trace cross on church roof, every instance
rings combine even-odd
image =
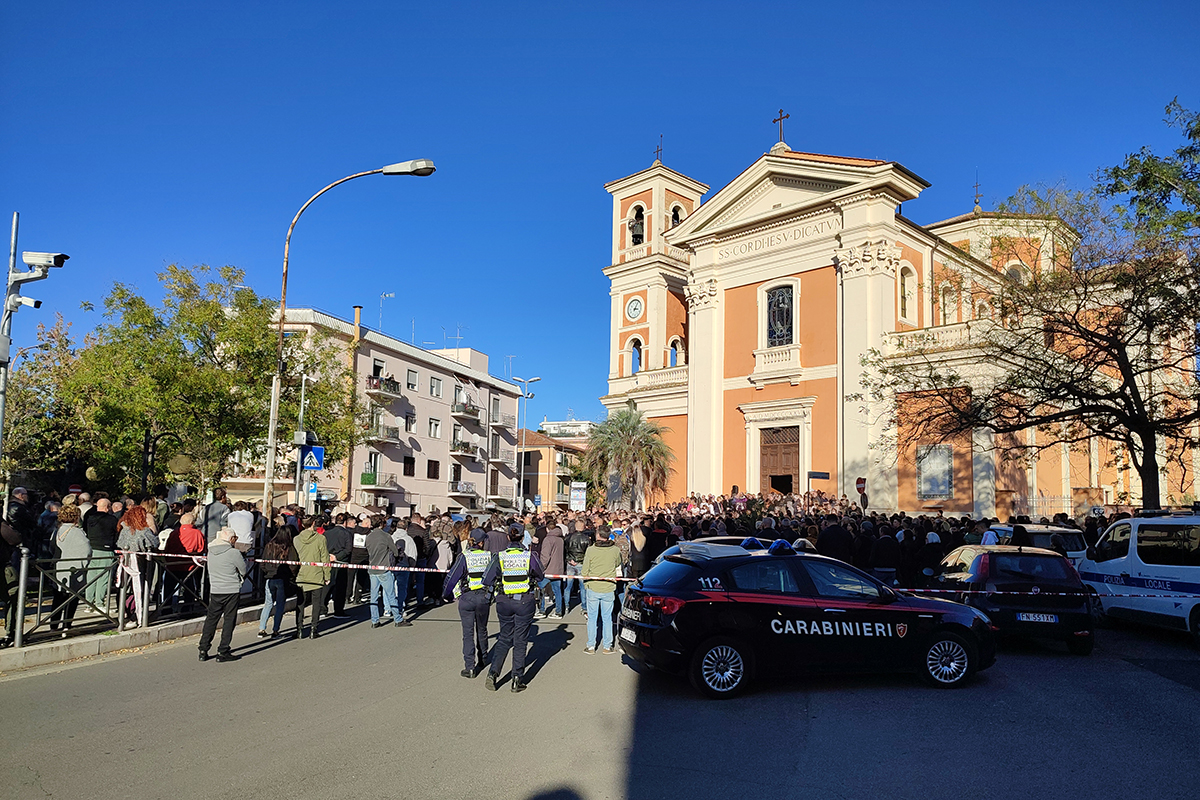
[[[779,111],[779,116],[771,121],[778,124],[779,143],[784,141],[783,134],[783,121],[790,118],[790,114],[785,114],[782,108]]]
[[[981,210],[980,204],[981,194],[979,190],[980,186],[978,179],[978,172],[976,176],[976,181],[974,184],[975,193],[974,198],[974,207],[976,211]]]
[[[655,151],[656,155],[656,161],[661,162],[662,146],[662,134],[660,134],[660,141]]]

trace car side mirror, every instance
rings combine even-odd
[[[880,602],[884,604],[891,604],[897,600],[897,595],[892,589],[886,586],[882,586],[880,594]]]
[[[1092,561],[1096,561],[1096,550],[1094,546],[1088,546],[1086,550],[1086,556],[1088,560]]]

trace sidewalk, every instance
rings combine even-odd
[[[204,616],[128,630],[107,632],[41,643],[18,648],[12,647],[0,650],[0,674],[33,667],[44,666],[162,642],[200,634],[203,628]],[[258,620],[262,608],[260,604],[238,609],[237,624]],[[290,597],[285,611],[291,611],[294,607],[295,599]]]

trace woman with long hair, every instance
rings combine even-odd
[[[260,615],[258,637],[267,639],[267,624],[273,613],[274,623],[270,638],[278,638],[288,592],[294,587],[294,581],[297,568],[293,565],[262,563],[261,567],[265,582],[265,601]],[[282,524],[263,550],[263,561],[300,561],[299,555],[294,547],[290,527]]]
[[[140,554],[158,552],[159,542],[156,530],[152,527],[145,509],[139,505],[132,504],[125,510],[118,524],[117,549],[121,551],[120,568],[130,579],[131,589],[128,609],[136,618],[125,623],[127,628],[139,626],[137,617],[146,616],[139,612],[148,595],[146,588],[153,575],[154,566],[151,557]]]

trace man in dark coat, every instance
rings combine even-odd
[[[853,549],[854,541],[852,536],[845,528],[840,525],[838,518],[834,515],[828,515],[826,519],[825,526],[818,536],[817,549],[820,554],[835,558],[847,563],[853,563]]]

